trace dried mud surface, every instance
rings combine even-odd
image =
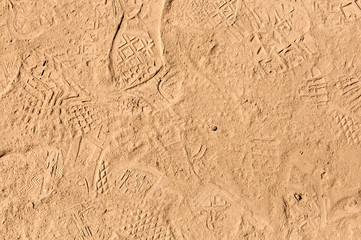
[[[298,240],[361,239],[361,0],[160,0],[0,0],[0,239],[35,239],[152,240],[285,239]]]

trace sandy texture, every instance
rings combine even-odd
[[[16,239],[171,240],[236,240],[283,239],[298,240],[361,239],[361,0],[86,0],[0,0],[0,239],[12,240]]]

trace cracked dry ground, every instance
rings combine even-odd
[[[357,240],[361,238],[361,0],[80,0],[0,0],[0,239],[69,240],[183,240],[281,240]]]

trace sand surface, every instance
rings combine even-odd
[[[0,239],[69,240],[244,240],[274,239],[307,240],[361,240],[361,0],[4,0],[0,1]]]

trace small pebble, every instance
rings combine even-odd
[[[298,201],[300,201],[302,198],[303,197],[299,194],[294,194],[295,199]]]
[[[217,126],[213,126],[212,129],[212,131],[217,131]]]
[[[353,202],[354,205],[357,205],[357,201],[355,199]]]

